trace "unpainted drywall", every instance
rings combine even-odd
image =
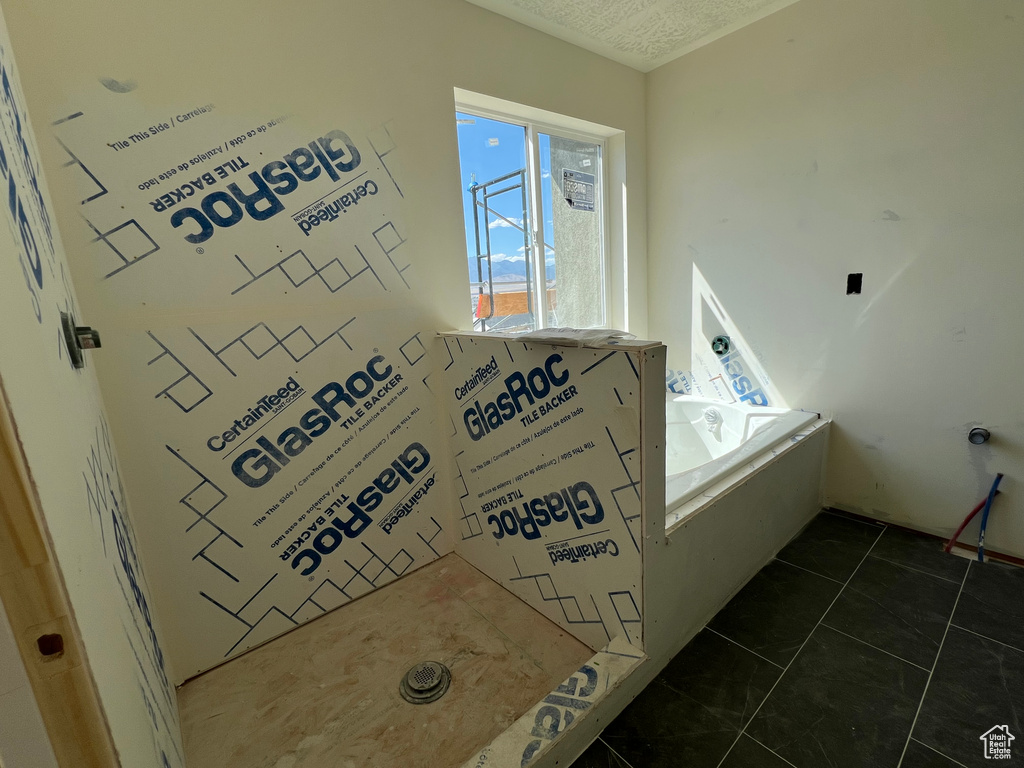
[[[826,495],[829,504],[947,536],[987,490],[996,472],[1007,473],[988,528],[988,547],[1024,556],[1024,424],[1017,396],[1024,369],[1024,306],[1019,297],[1024,278],[1024,142],[1024,12],[1014,0],[913,0],[896,4],[873,0],[804,0],[650,73],[648,83],[650,334],[669,344],[669,367],[689,367],[691,278],[695,266],[746,341],[745,359],[757,361],[788,405],[834,413]],[[966,433],[978,423],[993,431],[988,445],[971,446]],[[863,273],[863,293],[846,296],[848,273]]]
[[[83,646],[113,740],[124,766],[176,767],[183,765],[174,688],[170,681],[148,579],[127,501],[93,366],[73,369],[62,331],[61,312],[83,317],[72,285],[50,195],[42,171],[40,156],[4,22],[0,17],[0,178],[3,197],[0,231],[0,376],[31,478],[46,522],[46,533],[73,610],[76,638],[68,638],[66,648]],[[25,740],[22,746],[28,748],[39,729],[28,704],[16,714]],[[47,765],[49,744],[34,755],[32,765]],[[26,756],[7,749],[4,759],[14,768]],[[0,680],[0,690],[7,698],[32,691],[8,691]],[[4,641],[0,654],[11,650]],[[12,704],[0,701],[0,711]]]
[[[443,456],[429,377],[428,334],[470,324],[453,87],[459,87],[623,130],[629,190],[613,189],[612,200],[629,200],[628,216],[610,233],[620,266],[628,247],[629,270],[618,269],[617,286],[643,290],[644,98],[642,75],[458,0],[434,3],[382,2],[271,4],[124,4],[96,0],[50,12],[22,5],[10,10],[12,33],[23,55],[30,108],[44,130],[43,160],[58,189],[55,215],[71,251],[71,272],[82,301],[82,317],[104,333],[104,348],[93,355],[124,466],[158,614],[165,617],[167,655],[177,682],[382,584],[449,550],[447,491],[439,482],[387,526],[381,516],[410,488],[392,489],[391,462],[402,462],[415,484],[429,480]],[[331,426],[304,426],[314,443],[289,432],[331,384],[361,393]],[[348,167],[307,173],[297,191],[269,176],[304,146]],[[291,217],[321,196],[331,203],[355,177],[369,191],[348,212],[316,223]],[[305,401],[292,412],[245,424],[262,397],[285,389],[284,402]],[[230,198],[250,192],[261,172],[279,193],[247,204],[236,217]],[[643,301],[631,303],[630,326],[643,333]],[[358,503],[376,525],[354,519],[351,503]],[[391,500],[386,508],[369,488],[376,483]],[[362,392],[367,376],[375,378],[373,393]],[[255,447],[266,436],[278,450]],[[403,379],[380,395],[396,374]]]

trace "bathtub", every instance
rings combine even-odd
[[[818,418],[818,413],[730,403],[700,397],[666,393],[666,512],[669,519],[673,511],[761,454],[786,441]]]

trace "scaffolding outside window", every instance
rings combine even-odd
[[[606,325],[608,310],[603,163],[604,147],[603,139],[482,110],[458,108],[456,115],[461,168],[471,297],[469,302],[475,330],[522,332],[553,326],[594,327]]]

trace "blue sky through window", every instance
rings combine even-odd
[[[457,123],[467,256],[471,282],[477,279],[472,199],[469,189],[474,182],[480,184],[527,167],[525,127],[458,112]],[[524,252],[522,231],[492,215],[488,224],[491,239],[492,273],[497,278],[525,280],[528,255]],[[523,226],[522,198],[518,190],[490,198],[491,207],[507,219]],[[549,138],[539,135],[542,183],[550,184],[550,157]],[[551,194],[544,199],[546,239],[551,244]],[[553,250],[546,248],[547,279],[554,278]]]

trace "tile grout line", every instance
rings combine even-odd
[[[953,584],[959,584],[956,580],[936,575],[936,574],[906,564],[880,555],[871,555],[872,558],[886,562],[908,570],[935,578]]]
[[[949,579],[905,564],[879,555],[871,555],[877,559],[884,560],[893,564],[913,570],[953,583],[958,583],[953,579]],[[824,512],[840,519],[849,520],[853,522],[859,522],[871,526],[871,522],[849,517],[826,508]],[[912,533],[923,533],[913,529],[901,528],[897,527],[897,529]],[[883,531],[893,526],[879,522],[877,523],[883,527]],[[936,539],[937,543],[942,543],[942,539]]]
[[[893,658],[901,661],[928,673],[929,669],[903,658],[899,656],[860,639],[855,636],[829,625],[822,621],[821,626],[829,629],[843,635],[877,651],[881,652]]]
[[[778,758],[780,760],[793,768],[796,768],[796,766],[788,760],[780,755],[779,755],[773,750],[768,747],[761,742],[748,735],[745,736],[750,739],[767,751]]]
[[[628,768],[633,768],[632,764],[630,763],[610,745],[602,738],[603,734],[602,730],[602,734],[598,736],[598,740],[614,755]]]
[[[1024,653],[1024,649],[1014,646],[993,638],[974,631],[960,625],[955,624],[950,621],[950,626],[971,634],[988,641],[993,642],[1021,653]]]
[[[748,652],[779,669],[785,670],[785,668],[777,663],[772,661],[748,648],[736,641],[717,631],[706,625],[703,629],[705,629],[718,636],[735,645],[743,650]]]
[[[741,729],[735,740],[715,768],[720,768],[738,741],[745,733],[746,727],[754,720],[761,709],[768,700],[780,681],[785,678],[786,673],[796,659],[831,608],[835,604],[881,537],[885,529],[884,525],[863,557],[819,619],[784,669],[782,673],[773,685],[757,708]]]
[[[901,768],[908,747],[918,719],[933,676],[938,664],[941,654],[942,649],[954,616],[968,576],[970,572],[970,565],[965,573],[956,600],[950,613],[950,616],[937,653],[920,699],[919,704],[909,730],[906,743],[896,768]]]
[[[840,510],[833,511],[832,507],[821,510],[826,514],[851,522],[858,523],[871,527],[879,528],[883,531],[888,528],[887,524],[880,521],[869,520],[865,520],[849,516],[850,515]]]
[[[672,686],[670,683],[663,679],[656,677],[651,684],[657,684],[662,686],[675,694],[679,697],[695,704],[714,718],[720,721],[724,724],[729,725],[728,721],[716,713],[714,709],[709,705],[701,702],[689,694]]]
[[[912,737],[911,740],[947,759],[961,768],[968,768],[965,765],[925,743]]]
[[[804,567],[797,565],[779,557],[776,554],[775,560],[808,573],[824,578],[837,584],[845,584],[843,582],[816,572]]]

